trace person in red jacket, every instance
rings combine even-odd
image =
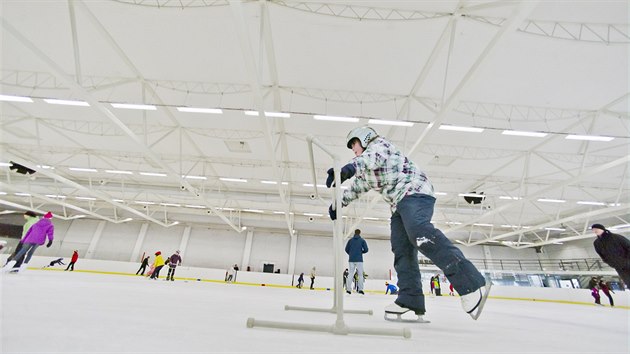
[[[70,262],[65,270],[66,271],[70,270],[69,269],[72,271],[74,270],[74,266],[77,261],[79,256],[78,254],[78,250],[74,250],[73,254],[71,258],[71,262]],[[70,269],[71,267],[73,269]]]

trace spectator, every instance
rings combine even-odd
[[[349,256],[349,273],[354,275],[355,270],[362,276],[357,276],[357,280],[356,287],[359,294],[364,294],[363,290],[364,282],[363,276],[364,272],[363,261],[363,254],[368,253],[368,246],[366,241],[360,236],[362,230],[356,229],[353,237],[349,239],[344,250]],[[351,294],[352,284],[351,281],[349,285],[346,289],[347,294]]]
[[[314,265],[313,267],[310,274],[311,283],[310,286],[310,290],[313,290],[314,288],[314,283],[316,275],[316,268]]]
[[[176,267],[181,264],[182,260],[178,249],[174,254],[169,257],[169,264],[168,262],[169,268],[166,280],[174,281],[174,276]]]
[[[71,262],[70,262],[65,270],[66,271],[67,271],[71,268],[72,268],[71,271],[74,271],[74,266],[77,261],[79,256],[78,254],[78,250],[74,250],[73,254],[71,258]]]
[[[31,226],[22,240],[23,245],[22,247],[13,260],[6,264],[2,270],[4,272],[11,271],[14,266],[21,257],[25,256],[24,263],[16,270],[20,272],[25,271],[30,260],[36,249],[45,243],[46,239],[48,239],[47,247],[51,247],[54,237],[54,226],[51,220],[54,216],[50,211],[44,215],[44,217]]]

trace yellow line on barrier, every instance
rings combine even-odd
[[[261,286],[277,288],[295,288],[295,286],[287,285],[243,282],[236,282],[228,283],[222,280],[181,277],[176,277],[174,278],[180,281],[194,281],[216,283],[234,284],[238,285],[255,286]],[[538,299],[528,298],[522,298],[498,296],[489,296],[490,299],[521,301],[527,301],[553,303],[558,303],[576,305],[598,306],[596,304],[588,302],[583,302],[564,300]],[[74,272],[97,274],[116,275],[138,277],[147,277],[131,273],[116,272],[108,271],[86,270],[74,270]],[[63,271],[62,269],[44,268],[27,268],[30,270]],[[312,290],[325,291],[332,291],[334,288],[315,288]],[[614,308],[630,310],[630,306],[614,306]],[[366,290],[366,292],[377,294],[382,294],[383,292],[372,290]],[[447,298],[450,296],[445,296],[443,297]],[[610,307],[605,305],[601,306]],[[309,290],[307,288],[303,290]]]

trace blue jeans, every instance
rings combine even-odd
[[[39,244],[29,243],[24,243],[21,248],[19,252],[15,255],[14,260],[18,260],[19,261],[25,254],[26,256],[23,262],[25,264],[29,263],[30,260],[36,249],[40,246]]]
[[[452,244],[440,230],[435,228],[430,222],[434,211],[435,198],[421,194],[415,194],[404,197],[397,205],[397,209],[391,218],[391,244],[394,255],[394,267],[397,273],[399,291],[396,303],[400,305],[414,310],[425,311],[425,304],[418,261],[418,251],[431,260],[437,267],[441,269],[460,295],[465,295],[473,292],[485,285],[485,279],[472,263],[466,259],[461,251]]]

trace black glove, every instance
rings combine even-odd
[[[328,211],[329,213],[330,219],[334,221],[335,220],[337,219],[337,214],[336,210],[333,210],[333,208],[332,204],[331,204]]]
[[[341,168],[341,173],[340,177],[341,179],[341,183],[342,183],[346,180],[354,176],[356,172],[356,170],[353,164],[349,163]],[[326,181],[326,186],[329,188],[334,185],[334,170],[335,169],[331,168],[326,172],[328,173],[328,177]]]
[[[51,240],[50,239],[46,246],[47,248],[51,247],[53,241]]]

